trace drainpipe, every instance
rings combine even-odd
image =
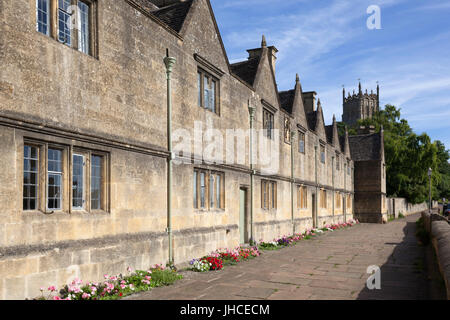
[[[254,238],[253,227],[253,216],[254,188],[254,178],[255,172],[253,164],[253,131],[254,119],[256,108],[250,104],[250,98],[248,101],[248,106],[250,118],[250,142],[249,140],[250,148],[250,153],[249,157],[251,174],[250,197],[250,240],[253,244],[254,241],[253,236]]]
[[[318,214],[319,210],[318,205],[319,192],[318,187],[318,165],[317,160],[318,145],[314,146],[315,151],[314,156],[315,154],[315,187],[316,191],[315,204],[315,213],[313,213],[314,215],[314,227],[317,228],[318,226]]]
[[[335,181],[335,173],[334,168],[335,158],[333,155],[332,160],[332,187],[333,193],[332,202],[333,200],[332,208],[332,212],[333,218],[335,215]]]
[[[292,130],[291,133],[291,217],[293,232],[293,236],[295,233],[294,212],[294,164],[294,141],[295,131]]]
[[[174,261],[173,256],[173,250],[172,227],[172,200],[171,202],[172,194],[172,163],[174,159],[174,154],[172,148],[172,125],[171,121],[172,111],[171,83],[171,75],[173,66],[176,62],[175,58],[169,56],[169,51],[170,50],[166,49],[166,57],[164,58],[164,62],[166,67],[167,81],[167,127],[168,149],[170,155],[167,161],[168,166],[167,175],[167,227],[166,232],[168,233],[169,241],[169,264],[172,265]]]

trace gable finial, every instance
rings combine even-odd
[[[298,72],[296,75],[296,82],[298,83],[300,81]]]
[[[267,47],[267,43],[266,40],[265,35],[262,35],[262,39],[261,46],[263,48]]]

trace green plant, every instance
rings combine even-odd
[[[428,232],[427,232],[425,228],[424,219],[421,217],[416,223],[416,236],[420,241],[423,245],[428,245],[430,241],[430,237]]]
[[[405,216],[403,215],[404,214],[400,212],[398,218],[401,219],[405,218]]]

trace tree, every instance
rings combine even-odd
[[[392,105],[386,105],[384,110],[375,113],[372,119],[359,120],[357,126],[374,126],[378,133],[383,126],[384,132],[384,136],[387,183],[387,192],[389,196],[403,197],[412,203],[421,203],[427,201],[429,192],[428,181],[428,169],[432,167],[433,171],[432,179],[433,183],[432,195],[435,200],[441,197],[449,197],[450,169],[448,162],[449,157],[449,153],[440,141],[432,142],[429,136],[425,133],[418,135],[414,132],[406,120],[401,118],[401,110]],[[349,130],[349,134],[354,134],[354,130]]]

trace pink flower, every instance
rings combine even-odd
[[[132,268],[129,266],[127,269],[127,270],[130,274],[132,272]]]
[[[90,298],[90,294],[86,293],[83,293],[82,298],[82,299],[86,299]]]
[[[58,296],[54,296],[53,299],[54,300],[63,300]]]
[[[52,292],[56,291],[56,287],[55,286],[51,286],[47,289]]]

